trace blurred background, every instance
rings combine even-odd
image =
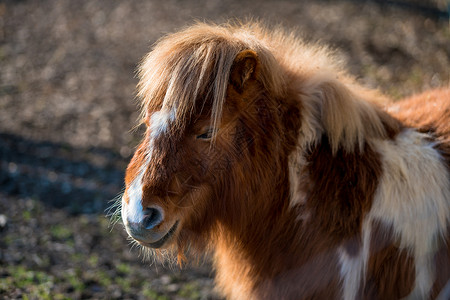
[[[0,298],[5,299],[112,299],[217,299],[213,286],[213,272],[208,261],[198,266],[189,266],[182,270],[142,262],[137,249],[130,249],[122,225],[110,226],[105,210],[122,190],[124,171],[134,149],[141,138],[142,130],[131,131],[138,117],[138,107],[135,98],[135,69],[140,60],[158,38],[199,20],[223,22],[231,18],[253,18],[295,29],[308,40],[330,44],[348,64],[350,72],[363,84],[381,90],[395,100],[431,88],[450,85],[450,45],[449,0],[379,1],[348,0],[326,1],[278,1],[213,0],[117,1],[22,0],[18,1],[0,1]]]

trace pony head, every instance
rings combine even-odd
[[[252,207],[267,205],[263,197],[279,183],[272,182],[274,177],[287,179],[286,154],[295,146],[299,116],[296,106],[280,105],[279,100],[287,93],[284,82],[287,78],[279,70],[279,66],[266,45],[243,30],[200,24],[161,39],[140,65],[138,95],[142,102],[142,121],[146,126],[145,137],[137,149],[126,171],[126,187],[122,200],[122,218],[129,235],[140,244],[149,248],[160,249],[175,247],[181,257],[186,247],[204,249],[206,238],[211,238],[211,234],[220,234],[220,226],[241,226],[251,217]]]

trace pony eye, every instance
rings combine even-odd
[[[212,138],[212,137],[217,131],[217,129],[213,128],[208,128],[205,132],[199,135],[198,134],[196,138],[199,139],[207,140]]]

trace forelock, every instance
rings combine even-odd
[[[196,105],[202,107],[206,101],[211,103],[212,123],[216,124],[220,117],[225,98],[230,70],[235,57],[242,50],[244,46],[214,32],[208,32],[203,28],[191,28],[190,30],[172,35],[160,41],[149,55],[144,60],[139,71],[140,81],[138,87],[138,95],[142,101],[143,111],[147,113],[161,109],[168,110],[176,109],[176,119],[181,121],[191,116]]]
[[[217,125],[221,116],[226,94],[231,67],[238,53],[246,49],[251,49],[257,52],[263,64],[261,80],[268,90],[275,90],[275,86],[279,87],[284,86],[275,80],[276,75],[275,60],[270,52],[255,35],[255,31],[263,30],[259,28],[247,28],[243,26],[234,26],[228,25],[216,26],[200,23],[185,30],[167,36],[158,41],[151,52],[144,59],[139,69],[138,97],[141,101],[143,115],[165,108],[169,110],[176,109],[177,126],[184,126],[183,121],[191,116],[195,107],[202,107],[207,102],[211,104],[211,121],[213,126]],[[270,72],[263,71],[270,68]]]

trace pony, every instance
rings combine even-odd
[[[293,33],[280,28],[269,29],[259,22],[235,25],[198,23],[160,39],[140,64],[137,96],[142,106],[141,124],[146,126],[145,134],[126,170],[124,194],[121,198],[121,216],[125,228],[131,239],[163,260],[168,252],[181,262],[208,252],[212,257],[218,289],[229,299],[449,299],[450,290],[450,89],[443,88],[405,101],[393,103],[379,92],[362,87],[349,75],[333,51],[324,46],[305,42]]]

